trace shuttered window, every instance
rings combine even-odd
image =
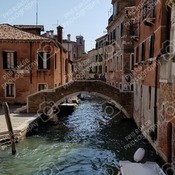
[[[138,63],[139,59],[139,47],[137,47],[136,50],[136,63]]]
[[[123,21],[120,25],[120,36],[123,37],[124,33],[124,26]]]
[[[8,84],[10,83],[6,84],[5,89],[5,96],[8,97],[15,97],[15,85],[13,84]]]
[[[141,61],[145,61],[145,49],[146,43],[144,41],[141,46]]]
[[[38,69],[50,69],[50,53],[48,52],[39,52],[38,55]]]
[[[3,69],[12,69],[17,68],[17,52],[11,51],[13,52],[8,52],[4,51],[3,54]]]
[[[151,37],[150,42],[149,54],[149,58],[153,58],[154,56],[154,43],[155,39],[155,35],[154,33]]]

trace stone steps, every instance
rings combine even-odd
[[[13,112],[18,114],[21,113],[27,113],[27,105],[23,106],[19,108],[18,108]]]

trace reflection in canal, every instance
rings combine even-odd
[[[62,175],[112,175],[117,173],[118,160],[132,160],[133,155],[138,147],[144,147],[146,151],[146,155],[145,160],[149,160],[154,161],[154,153],[151,147],[145,139],[135,141],[133,145],[126,149],[126,145],[130,142],[125,138],[137,128],[132,120],[120,120],[120,123],[117,116],[112,121],[110,118],[104,111],[102,108],[101,99],[97,98],[92,98],[82,101],[81,103],[71,115],[42,125],[33,131],[32,135],[20,142],[17,146],[17,156],[11,156],[9,148],[2,153],[0,153],[0,175],[36,175],[53,175],[57,174]]]

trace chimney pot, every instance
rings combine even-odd
[[[67,36],[68,41],[72,40],[71,39],[70,37],[72,36],[69,34]]]
[[[59,25],[57,28],[58,42],[62,43],[62,31],[63,27]]]
[[[49,37],[49,31],[46,31],[46,36]]]
[[[54,38],[54,30],[50,30],[51,39],[52,38]]]

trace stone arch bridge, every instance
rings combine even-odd
[[[121,92],[116,88],[109,85],[102,81],[98,80],[76,80],[68,83],[64,85],[57,87],[53,89],[49,89],[37,92],[28,96],[27,99],[27,112],[29,113],[33,113],[42,112],[42,109],[47,102],[48,105],[57,103],[56,104],[60,102],[67,97],[73,94],[83,92],[87,92],[92,93],[98,96],[100,96],[106,99],[106,101],[110,102],[113,104],[120,110],[124,113],[126,117],[131,118],[133,115],[133,92],[126,91],[122,92]]]

